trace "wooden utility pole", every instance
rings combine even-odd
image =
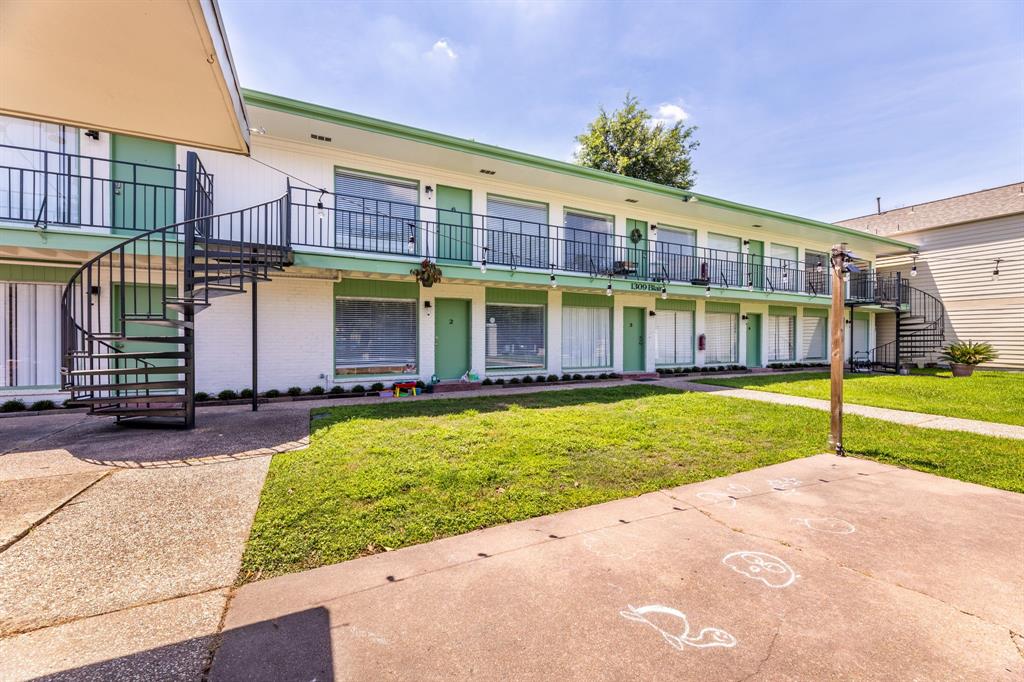
[[[844,304],[845,294],[844,277],[846,244],[840,244],[832,246],[830,261],[831,268],[832,298],[830,321],[831,351],[830,355],[831,385],[830,436],[829,445],[837,455],[844,456],[845,452],[842,444],[843,430],[843,415],[844,339],[845,317]]]

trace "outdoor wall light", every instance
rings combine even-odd
[[[912,267],[910,272],[910,276],[912,277],[916,277],[918,273],[916,262],[917,258],[916,255],[913,259]]]
[[[683,197],[683,201],[687,203],[693,202],[697,202],[699,200],[698,199],[695,195],[691,194],[684,194]]]
[[[652,237],[656,237],[657,233],[657,225],[655,224],[651,224],[650,227],[650,236]]]
[[[99,140],[100,134],[98,130],[88,130],[85,132],[85,136],[97,141]]]
[[[656,317],[656,313],[655,310],[649,310],[648,315],[649,313],[649,317]]]
[[[432,304],[431,300],[425,300],[424,303],[424,309],[429,310],[432,308]]]
[[[992,273],[993,281],[998,281],[1000,274],[999,267],[999,263],[1004,259],[998,258],[994,260],[995,264],[995,268]]]
[[[783,284],[787,284],[789,279],[788,272],[788,268],[784,266],[782,276],[782,280]]]
[[[742,241],[742,245],[745,247],[749,247],[750,243],[750,240],[745,239]]]
[[[741,316],[741,320],[746,321],[749,319],[747,314],[742,314]]]
[[[434,190],[432,186],[431,185],[427,185],[424,189],[427,199],[430,199],[433,195]]]
[[[325,194],[326,190],[321,189],[316,205],[317,209],[317,217],[321,224],[322,224],[325,215],[324,212],[324,206],[322,200]]]

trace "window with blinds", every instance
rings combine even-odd
[[[741,241],[738,237],[709,233],[708,237],[709,277],[712,284],[718,285],[741,286],[745,283],[743,276],[743,258],[741,252]]]
[[[614,220],[609,216],[566,210],[564,216],[565,262],[566,269],[580,272],[611,272],[613,268]]]
[[[500,264],[544,268],[548,268],[550,264],[548,241],[548,208],[546,204],[492,196],[487,197],[487,242],[489,249],[489,261]]]
[[[410,236],[414,234],[418,240],[418,182],[361,174],[338,170],[335,175],[335,240],[339,248],[386,253],[406,254]]]
[[[824,317],[814,317],[804,316],[802,323],[802,359],[824,359],[827,354],[827,338],[828,320]]]
[[[573,307],[562,308],[562,365],[565,370],[606,368],[611,366],[611,320],[612,308]]]
[[[63,286],[48,284],[0,283],[0,380],[0,387],[54,386],[59,384],[60,352],[59,348],[60,326],[60,302]]]
[[[705,333],[706,341],[705,364],[732,363],[738,362],[738,321],[739,315],[735,313],[719,313],[714,312],[705,314]]]
[[[804,260],[805,278],[805,292],[819,295],[830,293],[830,258],[828,254],[821,252],[805,250]],[[817,271],[819,266],[822,272]]]
[[[797,262],[798,248],[774,243],[770,247],[770,258],[767,264],[766,272],[775,290],[784,291],[801,291],[801,284],[799,270],[799,266]]]
[[[416,372],[417,366],[417,301],[395,299],[337,298],[335,306],[335,361],[337,374],[383,374]]]
[[[0,115],[0,144],[9,146],[0,148],[0,166],[12,169],[25,169],[25,173],[6,169],[0,175],[0,217],[33,220],[41,217],[53,222],[77,224],[81,218],[81,199],[83,182],[88,194],[89,182],[80,177],[79,140],[79,128]],[[108,170],[109,164],[98,164],[97,169]],[[46,176],[29,171],[50,171]],[[93,191],[102,192],[97,186]],[[104,214],[98,211],[98,217]]]
[[[656,347],[656,365],[682,365],[693,364],[694,360],[693,350],[694,332],[694,313],[690,311],[680,311],[658,310],[655,319]]]
[[[490,370],[498,370],[537,369],[545,367],[546,352],[545,333],[546,329],[545,316],[546,307],[542,305],[510,304],[487,304],[486,309],[486,368]]]
[[[795,322],[796,318],[791,316],[768,315],[766,329],[767,357],[769,361],[794,361]]]
[[[687,281],[697,277],[698,267],[695,257],[696,237],[695,231],[671,227],[659,224],[654,248],[657,260],[655,272],[677,281]]]

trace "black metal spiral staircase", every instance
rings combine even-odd
[[[169,418],[191,428],[195,421],[195,318],[215,297],[243,293],[248,285],[269,280],[271,274],[291,264],[289,241],[290,208],[288,196],[240,210],[212,215],[212,177],[204,171],[196,155],[189,153],[184,221],[140,233],[87,261],[73,275],[62,296],[62,388],[71,392],[70,402],[89,405],[91,414],[113,416],[118,419]],[[109,292],[110,305],[99,305],[104,288]]]
[[[927,292],[910,285],[910,281],[898,273],[887,275],[868,273],[851,281],[848,297],[852,308],[858,305],[877,305],[890,310],[894,313],[896,327],[894,340],[874,347],[869,352],[869,361],[872,369],[897,372],[906,364],[918,361],[928,361],[942,348],[945,340],[945,310],[941,301]]]

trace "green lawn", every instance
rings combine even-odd
[[[948,370],[915,370],[910,376],[855,374],[847,375],[844,384],[844,401],[850,403],[1024,426],[1024,372],[977,372],[970,378],[953,378]],[[751,389],[826,400],[830,398],[829,374],[817,372],[702,379],[700,383]]]
[[[655,386],[628,385],[621,387],[444,400],[405,401],[325,409],[315,412],[310,448],[273,457],[243,561],[242,581],[306,569],[477,529],[747,470],[824,451],[829,417],[821,411],[675,391]],[[1024,492],[1024,452],[1019,441],[913,428],[849,416],[845,442],[852,453],[968,481]]]

